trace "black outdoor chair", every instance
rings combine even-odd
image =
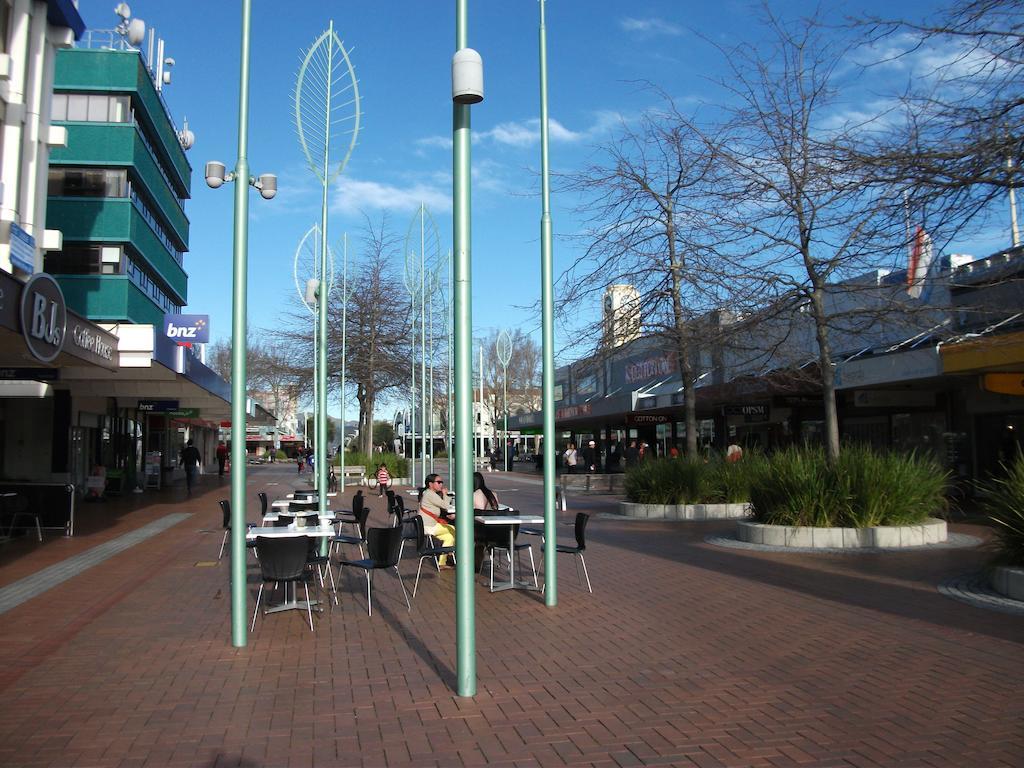
[[[222,525],[224,532],[218,557],[218,561],[222,559],[228,541],[229,541],[231,529],[230,525],[231,519],[231,509],[229,500],[222,500],[218,503],[222,511]],[[247,549],[255,549],[255,542],[247,541],[246,544]]]
[[[581,512],[576,514],[575,523],[575,530],[576,546],[566,545],[556,543],[556,553],[569,554],[573,555],[576,563],[578,579],[581,573],[579,569],[581,562],[583,567],[583,574],[586,578],[586,582],[589,593],[593,593],[584,557],[584,552],[586,548],[585,535],[585,530],[589,521],[589,515]],[[582,586],[583,579],[579,578]]]
[[[418,514],[404,524],[413,527],[416,543],[416,553],[419,560],[413,594],[415,598],[420,578],[423,559],[432,558],[439,573],[440,569],[437,558],[446,554],[454,557],[455,548],[451,546],[434,546],[429,543],[428,538],[424,531],[423,519]],[[403,546],[405,538],[403,534]]]
[[[257,494],[260,502],[261,508],[261,517],[265,517],[268,513],[268,495],[262,491]]]
[[[330,560],[330,553],[321,554],[321,546],[322,538],[308,537],[307,565],[315,570],[321,589],[326,589],[324,575],[325,570],[334,595],[335,604],[338,604],[337,592]],[[316,526],[320,524],[319,516],[306,519],[306,526]]]
[[[367,557],[364,553],[363,546],[367,541],[367,522],[370,511],[368,507],[361,506],[357,514],[354,523],[356,526],[358,535],[337,535],[332,538],[332,546],[334,550],[338,549],[339,545],[344,544],[358,545],[361,557]]]
[[[310,630],[313,631],[312,611],[309,594],[309,582],[311,574],[306,565],[307,561],[308,541],[306,536],[297,535],[284,537],[257,537],[256,542],[260,555],[261,583],[251,624],[250,632],[254,629],[264,588],[267,583],[285,583],[285,590],[291,583],[294,597],[297,584],[302,583],[305,589]]]
[[[392,527],[385,528],[372,528],[368,530],[366,535],[367,549],[367,558],[355,561],[345,560],[340,561],[341,568],[350,567],[362,569],[366,574],[368,615],[372,615],[372,595],[373,573],[377,570],[393,568],[400,584],[408,608],[411,612],[411,605],[400,574],[398,570],[399,552],[401,544],[401,529]]]
[[[341,526],[346,525],[356,526],[358,523],[358,516],[365,506],[365,498],[361,489],[356,492],[352,500],[351,510],[334,510],[334,521],[338,526],[340,535]]]

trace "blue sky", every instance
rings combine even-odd
[[[319,218],[319,184],[305,167],[292,122],[292,94],[301,53],[326,27],[330,17],[352,54],[360,84],[364,117],[359,143],[340,181],[331,189],[331,242],[348,232],[352,257],[357,257],[364,212],[376,221],[386,209],[392,230],[403,237],[421,201],[426,203],[438,225],[445,249],[451,244],[450,58],[454,50],[454,2],[450,0],[385,0],[346,3],[253,1],[249,163],[253,173],[277,172],[280,192],[272,203],[251,196],[249,314],[251,328],[274,328],[281,313],[293,306],[292,258],[300,238]],[[559,173],[579,169],[620,124],[656,102],[640,81],[652,81],[685,104],[716,98],[707,77],[719,71],[718,54],[700,35],[729,45],[758,35],[750,2],[731,0],[710,3],[687,0],[548,0],[547,9],[552,170]],[[483,54],[486,100],[473,108],[473,313],[475,334],[502,327],[534,329],[537,322],[523,309],[540,295],[537,0],[470,0],[469,44]],[[210,314],[213,339],[230,336],[232,191],[207,189],[201,172],[205,162],[216,158],[232,168],[236,157],[240,1],[134,0],[131,10],[166,40],[166,55],[174,58],[173,83],[164,92],[179,124],[186,115],[197,140],[189,155],[195,174],[187,213],[191,222],[191,249],[185,260],[190,277],[188,312]],[[579,226],[570,209],[577,201],[553,196],[556,276],[579,246],[566,239]],[[91,29],[114,26],[110,0],[81,0],[81,11]],[[958,248],[979,255],[1006,244],[998,232]],[[936,8],[935,2],[903,2],[898,12],[917,17]],[[807,2],[772,2],[779,14],[806,11]],[[870,5],[884,13],[896,12],[889,3],[847,3],[849,14]],[[870,99],[863,90],[852,110],[863,107]],[[908,76],[891,70],[878,78]]]

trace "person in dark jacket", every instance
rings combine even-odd
[[[596,442],[592,439],[583,451],[584,465],[588,472],[592,473],[600,471],[600,454],[596,446]]]
[[[625,465],[627,470],[637,464],[639,460],[639,451],[637,447],[637,441],[633,438],[624,452]]]
[[[181,450],[181,463],[185,471],[187,491],[190,496],[191,494],[194,477],[197,469],[201,461],[201,457],[199,451],[194,445],[192,439],[188,439],[186,446]]]

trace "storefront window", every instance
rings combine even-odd
[[[914,451],[931,455],[942,461],[945,456],[945,447],[942,434],[946,431],[946,419],[943,413],[905,413],[892,415],[892,442],[894,450],[906,452]]]

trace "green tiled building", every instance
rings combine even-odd
[[[191,169],[171,118],[139,51],[70,47],[56,56],[52,122],[67,127],[67,146],[51,152],[46,227],[63,232],[63,249],[46,253],[44,269],[60,281],[68,306],[94,321],[162,325],[164,313],[177,313],[186,302],[187,278],[182,259],[188,248],[189,225],[183,202],[190,197]]]

